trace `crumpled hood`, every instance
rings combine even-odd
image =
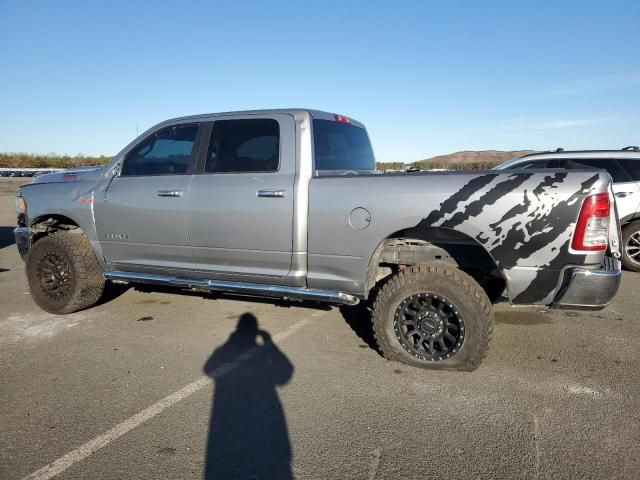
[[[107,165],[100,165],[96,166],[78,167],[52,173],[40,175],[34,178],[32,184],[41,183],[56,183],[80,181],[99,176],[106,166]]]

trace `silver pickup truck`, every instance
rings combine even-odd
[[[603,308],[617,292],[620,279],[620,231],[608,173],[589,170],[531,170],[380,174],[376,170],[373,152],[365,127],[353,119],[320,111],[290,109],[237,112],[192,116],[165,121],[139,136],[105,166],[75,169],[41,176],[22,188],[16,200],[18,227],[15,231],[16,243],[25,261],[28,282],[34,301],[47,312],[65,314],[90,307],[100,300],[106,281],[141,283],[352,305],[364,300],[371,306],[373,329],[381,352],[388,358],[424,368],[474,370],[486,353],[492,328],[492,303],[504,297],[517,306],[531,304],[573,308]]]

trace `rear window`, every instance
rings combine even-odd
[[[365,130],[350,124],[327,120],[313,120],[315,169],[319,171],[375,170],[375,160],[370,142]]]

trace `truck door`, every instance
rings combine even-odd
[[[95,207],[97,232],[106,261],[113,264],[117,269],[138,271],[156,268],[169,269],[193,269],[194,265],[188,241],[187,218],[187,203],[199,138],[200,124],[190,123],[163,128],[147,137],[130,151],[124,159],[119,176],[115,176],[108,187],[102,200],[96,198]]]
[[[209,277],[240,281],[259,281],[259,277],[285,277],[291,268],[294,197],[293,188],[296,167],[295,158],[295,122],[293,116],[285,114],[266,114],[262,115],[242,115],[223,117],[209,125],[206,135],[208,142],[207,153],[193,177],[189,201],[189,238],[196,269],[207,272]]]

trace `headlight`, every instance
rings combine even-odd
[[[15,199],[15,208],[17,213],[20,214],[26,214],[27,206],[26,202],[22,196],[17,196]]]

